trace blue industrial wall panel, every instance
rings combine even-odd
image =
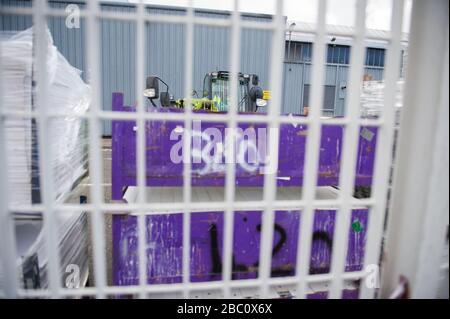
[[[152,23],[147,28],[146,32],[147,36],[146,43],[146,75],[156,75],[163,79],[170,87],[170,92],[177,97],[182,97],[184,80],[183,76],[185,67],[185,28],[181,25],[174,25],[156,24]]]
[[[348,74],[349,69],[348,66],[336,66],[338,70],[337,71],[336,85],[337,87],[336,91],[335,104],[335,115],[340,116],[341,116],[345,115],[346,101],[346,94],[347,90],[346,89],[344,90],[340,88],[345,87],[347,86]]]
[[[123,92],[126,105],[134,105],[136,99],[135,95],[136,85],[135,73],[136,63],[136,24],[130,21],[117,21],[104,18],[101,22],[101,40],[98,48],[101,53],[102,99],[103,109],[107,110],[111,110],[112,96],[112,92]],[[102,10],[107,11],[112,11],[129,12],[135,9],[129,6],[108,5],[102,5]],[[111,135],[111,121],[105,121],[103,127],[103,135]]]
[[[305,106],[304,95],[305,85],[309,87],[311,78],[310,75],[311,67],[311,63],[300,63],[284,62],[284,82],[283,86],[284,90],[282,111],[288,113],[301,114],[303,106]],[[345,115],[346,99],[346,88],[348,76],[348,65],[343,65],[327,64],[325,68],[325,74],[324,85],[335,87],[334,110],[328,110],[322,113],[327,116],[341,116]],[[377,67],[365,67],[364,75],[370,75],[372,80],[379,81],[383,79],[383,68]]]
[[[101,67],[102,97],[103,108],[107,110],[111,109],[111,100],[112,92],[119,91],[124,92],[125,104],[132,105],[136,103],[136,26],[134,22],[105,20],[101,21],[101,31],[99,45]],[[146,26],[145,65],[146,74],[156,74],[169,83],[171,92],[176,97],[182,97],[184,93],[185,45],[185,32],[184,25],[151,23]],[[230,31],[222,27],[195,26],[193,88],[201,95],[204,73],[218,69],[229,70],[229,60]],[[245,29],[241,34],[241,72],[260,74],[262,88],[267,88],[269,77],[270,31],[253,30]],[[81,28],[66,29],[64,17],[53,17],[48,20],[48,25],[54,39],[54,43],[72,65],[86,72],[85,31],[85,21],[81,18]],[[16,31],[23,30],[32,26],[31,16],[7,15],[0,15],[0,31]],[[147,7],[148,12],[157,14],[180,15],[187,14],[183,8]],[[102,4],[102,11],[131,11],[136,10],[131,4]],[[195,14],[199,16],[227,19],[231,16],[227,12],[199,10]],[[25,7],[32,5],[30,0],[0,0],[1,5]],[[65,8],[70,2],[84,6],[82,1],[61,1],[50,1],[52,7]],[[260,21],[270,21],[270,16],[245,14],[242,19]],[[104,122],[103,135],[111,135],[111,122]]]
[[[284,92],[282,106],[282,112],[284,113],[301,114],[303,97],[304,70],[305,66],[303,63],[284,63],[284,75],[283,82]]]
[[[12,16],[10,15],[6,15],[0,14],[0,30],[9,30],[13,31],[22,30],[28,28],[32,25],[32,21],[31,16],[17,15]],[[31,1],[27,0],[1,0],[0,3],[3,6],[26,7],[31,7]]]

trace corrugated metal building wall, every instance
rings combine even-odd
[[[297,114],[302,112],[303,107],[309,106],[309,92],[312,49],[311,43],[305,42],[301,42],[287,41],[285,51],[284,74],[284,83],[283,112]],[[346,84],[351,50],[350,46],[345,45],[329,44],[327,52],[327,61],[325,73],[323,115],[328,116],[343,116],[345,111],[346,99]],[[385,50],[381,48],[366,48],[365,71],[365,75],[368,79],[375,80],[381,80],[383,76]]]
[[[101,43],[102,93],[103,109],[111,110],[111,100],[112,92],[124,92],[126,105],[134,105],[136,100],[135,87],[136,25],[132,22],[103,19],[101,30]],[[176,97],[183,96],[185,41],[184,25],[149,23],[146,29],[146,75],[154,74],[159,76],[169,84],[171,93]],[[283,112],[299,114],[309,99],[310,65],[312,50],[310,43],[287,43],[284,70],[284,89]],[[210,71],[228,69],[230,30],[224,27],[195,26],[193,87],[201,94],[204,74]],[[328,49],[325,90],[324,114],[337,116],[343,115],[345,107],[345,86],[347,77],[348,61],[350,49],[334,45]],[[244,29],[241,35],[241,72],[259,74],[263,90],[269,87],[269,69],[271,36],[269,31]],[[50,17],[48,24],[54,39],[54,43],[73,66],[85,71],[85,24],[81,18],[80,28],[66,28],[64,17]],[[32,26],[32,18],[27,16],[0,15],[0,31],[23,30]],[[384,54],[368,54],[366,61],[366,73],[371,74],[374,80],[382,79],[384,56]],[[156,14],[181,15],[185,14],[185,9],[150,6],[146,9]],[[102,10],[115,11],[131,11],[136,9],[131,4],[121,3],[102,3]],[[196,15],[225,19],[229,18],[229,13],[209,10],[197,10]],[[31,6],[31,0],[0,0],[1,6]],[[84,7],[83,1],[54,0],[50,2],[51,7],[65,8],[70,2]],[[270,21],[271,17],[267,15],[244,14],[243,18],[249,20]],[[105,121],[103,131],[106,136],[111,134],[111,123]],[[382,63],[375,63],[374,56]]]
[[[135,103],[135,71],[136,27],[133,22],[106,20],[102,21],[101,35],[102,91],[103,109],[111,109],[111,93],[118,91],[125,93],[125,103],[130,105]],[[157,74],[170,85],[171,92],[176,97],[182,97],[184,77],[185,34],[183,25],[151,23],[146,26],[146,74]],[[230,31],[223,27],[195,26],[194,58],[194,88],[201,94],[204,74],[216,70],[227,70],[229,61],[229,49]],[[262,30],[253,30],[245,29],[241,36],[241,72],[260,74],[261,87],[267,87],[269,76],[270,32]],[[65,18],[59,17],[50,17],[48,24],[54,39],[54,43],[71,64],[81,70],[85,71],[84,33],[86,32],[82,18],[80,28],[69,29],[65,25]],[[12,31],[23,30],[32,26],[32,20],[30,16],[0,15],[0,31]],[[153,13],[175,15],[182,15],[186,13],[184,9],[152,6],[146,9]],[[135,10],[132,5],[124,3],[104,3],[101,10],[116,11],[130,11]],[[229,18],[229,13],[223,12],[197,10],[196,15],[225,19]],[[24,7],[32,5],[30,0],[0,0],[2,6],[17,6]],[[84,7],[83,1],[68,1],[61,0],[49,2],[52,7],[64,8],[70,3],[74,3]],[[270,21],[271,17],[267,15],[257,15],[245,14],[242,18],[250,20]],[[105,123],[103,131],[105,135],[110,135],[111,129],[111,123]]]

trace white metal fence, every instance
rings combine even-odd
[[[185,16],[163,16],[146,13],[144,4],[138,3],[136,12],[101,12],[98,1],[87,1],[87,8],[80,13],[87,21],[87,58],[90,84],[92,88],[92,104],[88,114],[49,114],[46,109],[46,86],[40,85],[36,98],[36,112],[22,113],[1,108],[0,135],[0,228],[3,269],[7,275],[4,279],[5,297],[63,297],[89,295],[101,298],[116,294],[137,294],[142,298],[159,292],[182,292],[185,298],[193,292],[208,289],[222,290],[223,296],[230,297],[233,288],[255,287],[260,289],[259,297],[267,297],[271,285],[297,285],[296,298],[305,298],[309,282],[331,282],[329,298],[340,298],[345,280],[361,280],[360,298],[373,298],[376,290],[365,285],[365,266],[379,263],[380,247],[383,229],[393,139],[395,90],[400,66],[402,19],[404,0],[393,1],[391,31],[389,39],[377,39],[388,42],[385,76],[385,104],[379,119],[361,119],[359,113],[360,86],[364,68],[366,0],[356,1],[356,20],[354,33],[345,35],[353,38],[348,88],[348,103],[345,117],[325,120],[320,117],[323,95],[322,85],[324,78],[327,28],[325,23],[327,0],[319,0],[316,28],[296,31],[313,34],[315,38],[312,64],[311,111],[308,117],[280,117],[281,102],[285,23],[282,13],[283,1],[276,1],[276,14],[270,23],[241,20],[237,1],[230,20],[221,20],[195,16],[191,0]],[[276,174],[266,174],[264,178],[264,196],[262,202],[235,202],[235,165],[227,163],[225,201],[220,203],[191,202],[191,165],[184,164],[183,202],[170,204],[170,208],[183,210],[183,283],[148,285],[146,267],[145,212],[151,210],[160,211],[168,207],[163,204],[149,203],[145,191],[146,181],[145,122],[151,120],[182,120],[186,131],[190,131],[192,119],[213,122],[224,122],[232,129],[242,122],[267,123],[268,127],[279,128],[281,123],[308,124],[308,135],[306,147],[303,198],[287,202],[276,199]],[[266,29],[272,31],[272,44],[270,74],[271,105],[266,116],[241,116],[234,107],[226,114],[197,114],[186,108],[183,113],[145,113],[143,92],[144,66],[144,25],[149,22],[186,24],[186,44],[184,77],[186,105],[190,105],[189,97],[192,90],[193,32],[195,25],[211,25],[231,28],[230,63],[231,74],[238,75],[240,36],[242,28]],[[87,119],[89,124],[89,170],[92,181],[91,203],[82,206],[56,203],[53,198],[54,187],[49,164],[52,150],[46,146],[49,120],[66,116]],[[114,112],[102,110],[100,100],[99,21],[103,18],[134,21],[137,25],[136,77],[138,102],[136,112]],[[4,120],[10,117],[35,118],[38,124],[40,156],[42,203],[34,205],[11,205],[8,201],[8,188],[5,151]],[[138,201],[134,204],[105,203],[102,195],[101,123],[106,120],[134,120],[137,124],[137,173]],[[60,282],[58,248],[56,244],[55,216],[75,209],[84,210],[92,213],[95,286],[76,289],[63,288]],[[29,290],[21,289],[16,279],[15,244],[11,215],[12,211],[43,212],[45,237],[49,260],[49,289]],[[104,213],[109,211],[131,211],[138,215],[139,286],[107,286],[106,274]],[[190,281],[190,220],[193,208],[212,209],[224,211],[224,267],[221,281],[195,283]],[[231,280],[234,211],[247,207],[258,207],[263,207],[259,275],[257,279],[243,280]],[[324,123],[345,126],[344,131],[340,185],[340,197],[336,200],[317,200],[315,196],[321,127]],[[274,212],[278,209],[302,209],[295,277],[271,278],[271,253],[274,225]],[[317,208],[338,206],[330,274],[309,275],[309,266],[314,212]],[[355,176],[356,156],[359,129],[361,125],[378,127],[378,135],[372,197],[356,202],[352,198]],[[348,233],[352,208],[356,205],[368,206],[370,218],[363,271],[344,272]],[[32,14],[36,33],[36,51],[37,83],[46,84],[46,54],[45,21],[50,16],[66,16],[66,11],[49,8],[47,1],[33,1],[33,8],[5,8],[5,13]],[[268,142],[271,165],[277,166],[279,136],[272,133]],[[237,101],[237,75],[231,78],[231,106]],[[185,139],[183,156],[187,164],[190,158],[190,141]]]

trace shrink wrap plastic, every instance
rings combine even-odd
[[[5,119],[8,172],[8,195],[10,204],[30,205],[40,202],[40,192],[39,179],[43,177],[40,172],[39,163],[38,127],[36,121],[26,116],[13,115]],[[39,112],[36,103],[36,92],[41,88],[37,81],[35,53],[32,48],[35,40],[32,28],[14,34],[1,37],[1,64],[2,108],[7,112],[29,113],[33,111]],[[64,202],[87,169],[87,133],[84,121],[78,118],[69,116],[53,118],[47,123],[48,137],[46,142],[51,155],[46,157],[50,160],[53,181],[53,195],[56,202]],[[53,44],[53,40],[47,28],[46,82],[45,104],[48,114],[63,112],[85,114],[90,104],[90,88],[81,77],[81,71],[71,66]],[[16,238],[18,279],[19,286],[27,288],[48,288],[48,260],[43,231],[43,223],[41,214],[24,214],[20,212],[14,212],[14,221]],[[67,275],[74,273],[72,267],[78,267],[78,276],[72,277],[75,281],[67,283],[75,287],[84,284],[88,275],[88,260],[87,243],[88,235],[86,214],[80,210],[71,212],[56,212],[57,227],[56,231],[59,251],[61,285],[66,286]],[[2,271],[0,267],[0,288],[2,285]]]
[[[6,129],[9,182],[9,201],[13,204],[26,204],[39,202],[39,178],[40,178],[37,124],[28,117],[9,117],[6,121]],[[36,98],[36,91],[40,89],[35,70],[33,55],[33,30],[31,28],[16,34],[2,42],[1,57],[2,78],[3,106],[6,111],[21,112],[27,113],[35,110],[39,112],[35,104]],[[49,120],[47,146],[51,151],[51,162],[55,200],[62,201],[68,195],[73,185],[86,171],[87,152],[86,141],[86,129],[82,120],[72,117],[60,117]],[[47,57],[46,62],[47,78],[47,90],[45,105],[49,114],[58,112],[71,113],[85,113],[90,103],[90,88],[81,78],[81,71],[71,66],[54,45],[50,33],[47,28]]]
[[[362,87],[360,102],[361,100],[361,117],[366,118],[370,118],[379,117],[384,105],[384,91],[385,85],[384,81],[365,81]],[[396,88],[395,110],[396,116],[396,123],[398,123],[399,118],[399,113],[402,106],[403,89],[404,81],[402,80],[398,80]]]

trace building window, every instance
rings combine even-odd
[[[313,44],[304,42],[286,41],[285,46],[285,61],[288,62],[295,62],[299,63],[304,62],[311,62],[312,49],[312,45]]]
[[[350,54],[350,46],[329,44],[327,50],[327,63],[340,64],[349,64]]]
[[[385,49],[375,48],[367,48],[366,52],[366,56],[365,65],[367,66],[371,66],[384,67],[385,59]]]
[[[312,44],[305,42],[285,41],[285,62],[295,62],[293,63],[311,62],[312,54]],[[346,65],[350,63],[350,46],[343,45],[329,44],[327,50],[327,63],[334,64],[341,64]],[[366,51],[365,65],[367,66],[384,67],[385,59],[385,49],[379,48],[367,48]]]

